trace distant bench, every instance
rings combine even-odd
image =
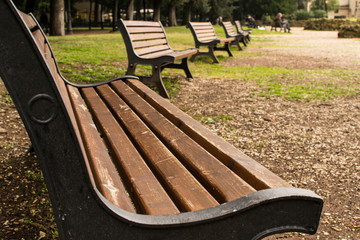
[[[37,155],[51,199],[60,239],[118,239],[133,240],[157,239],[174,240],[195,239],[199,240],[258,239],[275,233],[296,231],[314,234],[317,229],[323,203],[322,199],[311,191],[293,188],[282,179],[226,142],[147,87],[134,77],[126,76],[95,84],[79,85],[67,81],[61,75],[48,41],[32,16],[18,12],[9,0],[0,0],[0,74],[21,116]]]
[[[136,66],[139,64],[146,65],[150,65],[152,68],[152,74],[150,77],[142,76],[138,76],[143,83],[155,84],[160,94],[164,97],[169,98],[169,96],[162,82],[161,71],[165,68],[176,68],[184,70],[187,78],[193,78],[193,77],[188,66],[187,58],[197,53],[198,49],[177,50],[173,50],[170,46],[168,42],[164,28],[160,22],[140,21],[127,21],[120,19],[119,24],[119,28],[125,43],[128,59],[128,67],[126,75],[135,75]],[[181,59],[181,63],[176,63],[174,62]]]
[[[240,21],[239,20],[235,20],[234,22],[237,32],[243,34],[249,43],[250,39],[251,41],[250,35],[252,32],[252,30],[250,29],[244,30]]]
[[[227,38],[235,37],[234,38],[236,39],[230,43],[233,45],[236,45],[240,51],[242,49],[240,45],[240,41],[241,42],[245,45],[243,46],[247,46],[247,42],[244,33],[240,33],[240,32],[237,33],[235,32],[233,24],[229,21],[221,22],[221,26],[222,25]]]
[[[235,41],[235,37],[230,37],[223,39],[219,39],[216,35],[216,33],[211,23],[209,22],[188,22],[187,27],[191,30],[195,43],[195,47],[199,49],[198,53],[192,56],[190,59],[192,62],[198,56],[207,56],[211,57],[214,63],[219,63],[219,62],[214,53],[215,50],[219,50],[227,52],[229,56],[233,56],[233,55],[230,49],[230,43]],[[208,47],[208,52],[201,52],[200,49],[201,46],[205,46]],[[224,44],[224,47],[218,47],[218,44]]]

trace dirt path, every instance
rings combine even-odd
[[[360,239],[360,100],[360,96],[349,98],[339,98],[323,102],[298,102],[288,101],[278,97],[265,98],[249,96],[260,88],[254,82],[230,81],[215,79],[196,79],[191,82],[183,81],[180,93],[175,100],[176,104],[247,154],[281,176],[296,187],[310,189],[324,198],[325,204],[318,233],[314,236],[298,234],[287,234],[267,239]],[[360,41],[353,39],[337,39],[337,32],[317,32],[294,29],[292,34],[256,36],[258,41],[246,48],[245,52],[261,53],[261,56],[230,59],[222,64],[226,66],[258,66],[315,69],[360,69]],[[226,116],[229,121],[220,116]]]
[[[198,119],[215,132],[295,186],[312,190],[324,198],[325,204],[318,233],[314,236],[295,234],[279,235],[277,239],[360,239],[360,112],[360,95],[350,98],[339,98],[323,102],[295,102],[276,97],[265,98],[250,96],[260,88],[255,82],[231,81],[216,79],[196,79],[191,82],[181,81],[181,90],[174,102],[191,115]],[[49,201],[36,160],[35,156],[23,156],[30,143],[19,117],[1,81],[0,82],[0,196],[2,200],[0,207],[0,239],[52,239],[54,223],[51,213]],[[314,69],[342,68],[347,69],[360,69],[360,41],[351,39],[338,39],[336,32],[313,32],[294,28],[292,34],[280,35],[260,35],[244,51],[256,54],[238,59],[231,59],[220,64],[227,66],[235,65],[246,66],[259,66]]]

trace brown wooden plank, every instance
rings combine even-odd
[[[162,33],[163,31],[164,30],[160,27],[128,27],[127,29],[130,34],[138,34],[155,33]]]
[[[140,41],[134,42],[132,43],[133,47],[133,48],[137,49],[135,48],[149,47],[158,45],[167,44],[167,40],[164,38],[160,39],[159,39],[147,41]]]
[[[45,39],[40,29],[39,29],[35,31],[34,30],[33,35],[36,41],[37,45],[42,53],[44,52],[45,46]]]
[[[167,38],[166,37],[165,33],[159,33],[155,34],[134,34],[130,35],[130,39],[133,41],[152,40],[151,39]]]
[[[257,190],[272,188],[291,187],[288,183],[267,169],[257,162],[240,151],[220,137],[214,134],[209,130],[191,117],[164,99],[138,80],[128,79],[127,83],[140,95],[155,108],[164,115],[188,135],[190,136],[203,147],[244,179]]]
[[[125,20],[123,21],[125,25],[125,26],[129,27],[138,26],[161,26],[159,22],[147,21],[141,21],[135,20],[137,21],[129,20]]]
[[[93,88],[87,88],[82,90],[84,97],[94,116],[103,135],[111,147],[110,151],[115,157],[116,163],[124,174],[126,175],[126,180],[130,185],[132,199],[139,205],[143,213],[158,215],[175,214],[179,213],[177,208],[150,170],[125,133],[121,128],[116,120],[99,97]],[[90,136],[89,140],[93,143],[89,145],[88,151],[94,151],[93,154],[98,154],[100,150],[104,152],[104,154],[109,150],[105,149],[89,149],[94,145],[98,145],[101,139],[92,140],[94,136]],[[103,167],[104,163],[100,162],[95,169]],[[104,158],[104,156],[95,156],[95,159],[99,160]],[[86,129],[89,131],[95,128],[91,129]],[[107,164],[108,168],[110,163]]]
[[[178,128],[170,121],[162,115],[123,82],[119,81],[111,84],[116,92],[124,99],[151,128],[175,154],[182,162],[216,198],[218,201],[223,202],[231,201],[246,195],[255,191],[254,189],[213,156],[201,147],[187,135]]]
[[[165,45],[159,45],[151,47],[136,49],[135,51],[139,56],[148,54],[153,53],[154,53],[170,49],[170,48],[167,44]]]
[[[234,41],[235,39],[235,37],[229,37],[231,38],[221,39],[220,38],[220,43],[224,43]]]
[[[204,26],[211,25],[211,23],[209,22],[191,22],[190,21],[191,25],[196,26]]]
[[[145,124],[138,117],[120,97],[116,95],[116,93],[106,86],[101,86],[97,88],[99,93],[103,98],[127,130],[137,144],[139,149],[146,158],[148,164],[152,170],[156,172],[157,178],[160,179],[163,185],[173,200],[182,211],[193,211],[212,207],[218,205],[216,201],[186,169],[175,157],[157,138]]]
[[[155,58],[167,55],[172,56],[172,55],[174,52],[174,50],[170,49],[167,50],[158,52],[145,55],[140,56],[143,58],[152,59],[150,58]]]
[[[124,187],[115,167],[101,138],[88,111],[85,104],[80,95],[79,91],[75,87],[68,86],[68,88],[71,98],[73,106],[79,126],[84,145],[86,150],[93,176],[95,180],[96,186],[103,195],[107,199],[115,205],[127,211],[134,212],[136,211]]]
[[[173,56],[175,57],[175,61],[178,60],[189,57],[197,53],[199,51],[196,49],[186,49],[188,50],[176,51],[176,50],[172,53],[172,57]]]
[[[220,40],[218,38],[210,37],[206,37],[204,38],[199,38],[199,41],[202,42],[207,43],[205,42],[210,42],[216,40]]]
[[[18,12],[21,16],[27,26],[30,30],[34,28],[36,26],[37,26],[36,22],[34,20],[30,15],[26,14],[25,13],[18,10]]]
[[[197,34],[197,36],[199,39],[204,38],[217,38],[215,34],[213,33],[204,33],[200,34]]]

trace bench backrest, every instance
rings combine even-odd
[[[196,42],[202,43],[211,42],[215,40],[219,40],[216,35],[216,33],[213,26],[212,26],[211,22],[189,22],[187,26],[189,27],[191,31]]]
[[[243,33],[244,31],[242,28],[241,22],[238,20],[237,20],[233,23],[235,23],[235,26],[238,33]]]
[[[226,34],[226,37],[231,37],[239,35],[235,32],[233,24],[229,21],[225,21],[227,22],[222,22],[222,25]]]
[[[128,56],[129,60],[135,56],[143,58],[152,58],[163,55],[168,54],[173,52],[172,48],[169,46],[165,31],[161,23],[161,22],[142,21],[126,20],[120,19],[119,23],[119,27],[121,32],[127,49]]]

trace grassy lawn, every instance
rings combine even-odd
[[[338,96],[352,96],[360,93],[359,71],[350,70],[328,69],[319,70],[293,69],[274,67],[250,67],[228,66],[221,64],[210,64],[210,58],[197,58],[194,63],[189,63],[193,74],[195,78],[214,78],[238,81],[254,81],[260,86],[262,90],[253,94],[265,97],[275,95],[291,100],[302,100],[306,101],[319,100],[324,100]],[[106,34],[74,35],[62,37],[49,37],[54,52],[62,72],[67,79],[77,82],[92,82],[101,81],[125,74],[127,66],[127,57],[125,47],[120,32]],[[167,36],[171,46],[175,49],[194,48],[194,43],[190,31],[183,26],[166,28]],[[176,94],[177,84],[172,80],[179,74],[184,75],[181,70],[165,69],[163,73],[165,83],[171,94]],[[260,46],[268,40],[260,39],[262,34],[288,34],[254,29],[252,35],[252,42],[248,48],[262,47]],[[238,51],[233,47],[234,57],[239,59],[247,57],[262,56],[259,52]],[[139,66],[137,72],[144,75],[150,74],[150,68],[146,66]],[[230,58],[223,52],[216,52],[221,63]],[[223,30],[220,26],[214,26],[219,38],[225,37]],[[269,39],[267,47],[281,47],[280,43]]]

